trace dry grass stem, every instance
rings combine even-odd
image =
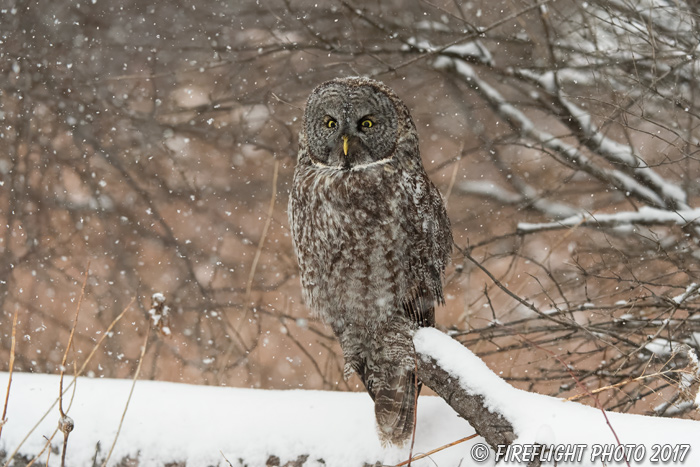
[[[413,419],[413,423],[411,441],[409,452],[408,466],[411,467],[411,461],[413,457],[413,451],[415,443],[416,436],[417,422],[417,409],[419,393],[418,370],[417,355],[414,349],[414,366],[415,370],[414,377],[414,385],[415,395],[413,403],[414,404]]]
[[[606,412],[596,394],[591,393],[588,389],[576,375],[572,370],[570,365],[566,364],[560,357],[550,350],[542,347],[528,339],[524,336],[520,335],[520,337],[531,345],[547,353],[554,358],[561,364],[574,380],[577,386],[587,393],[591,397],[595,403],[595,405],[601,412],[618,445],[621,445],[620,440],[608,417]],[[627,466],[630,467],[629,460],[625,459]]]
[[[252,289],[252,285],[262,251],[272,219],[277,195],[277,185],[279,169],[279,160],[275,160],[272,181],[272,191],[266,219],[251,267],[249,274],[245,292],[245,305],[248,306]]]
[[[116,434],[107,456],[102,464],[102,467],[106,466],[113,452],[115,446],[120,434],[125,416],[129,406],[134,390],[137,379],[139,375],[146,351],[151,328],[151,323],[147,321],[147,327],[146,332],[142,346],[138,364],[133,378],[131,388],[123,411],[121,417]]]
[[[676,373],[685,373],[685,370],[667,370],[646,375],[642,375],[635,378],[627,379],[611,385],[607,385],[596,389],[588,390],[584,393],[578,393],[563,400],[567,401],[573,401],[585,398],[601,392],[623,386],[633,382],[638,382],[646,379],[665,376]]]
[[[453,168],[450,178],[449,184],[444,194],[445,206],[447,208],[449,203],[450,197],[452,193],[460,167],[460,162],[461,161],[457,160]],[[463,149],[463,145],[459,152],[461,153]]]
[[[115,325],[121,320],[124,315],[132,306],[136,299],[134,296],[131,300],[127,305],[122,311],[109,325],[95,345],[94,345],[83,364],[78,371],[76,377],[81,376],[94,355],[98,348],[100,348],[103,342],[110,334]]]
[[[246,284],[244,299],[244,308],[247,314],[249,310],[252,287],[258,264],[273,216],[277,195],[277,189],[279,169],[279,160],[275,160],[272,179],[272,191],[266,219],[256,250]],[[223,379],[226,365],[229,360],[235,344],[232,340],[223,356],[219,361],[218,378],[220,383]],[[226,317],[229,327],[244,346],[240,332],[231,321],[227,313]]]
[[[480,435],[476,433],[469,436],[455,441],[432,450],[426,453],[418,455],[405,461],[398,464],[395,467],[409,466],[412,461],[420,460],[450,447],[454,446],[472,439]]]
[[[50,438],[46,438],[46,442],[40,452],[34,456],[31,460],[25,467],[31,467],[36,461],[38,459],[43,455],[44,451],[48,450],[46,466],[50,464],[48,463],[49,459],[51,450],[48,449],[53,439],[60,429],[56,428],[52,434]]]
[[[227,463],[230,467],[233,467],[231,463],[226,457],[222,451],[220,449],[220,452],[222,456]]]
[[[85,290],[89,274],[89,268],[90,264],[89,261],[84,274],[84,278],[79,297],[68,341],[62,360],[60,367],[59,388],[59,410],[60,416],[58,424],[59,430],[64,434],[61,458],[61,466],[65,467],[65,460],[68,438],[74,427],[74,423],[72,419],[66,415],[63,409],[63,381],[68,354],[72,346],[82,302],[85,294]],[[75,394],[75,386],[74,384],[73,395]],[[74,371],[78,372],[75,369],[75,360],[74,363]]]
[[[8,405],[11,386],[14,363],[15,356],[16,338],[16,329],[18,314],[16,310],[13,316],[13,320],[11,338],[11,343],[9,364],[8,377],[8,381],[5,399],[3,409],[2,415],[0,418],[0,438],[1,436],[3,427],[6,422],[6,417]]]
[[[73,340],[80,310],[83,298],[84,298],[85,290],[89,274],[89,261],[84,274],[85,275],[83,282],[77,304],[75,314],[68,341],[61,363],[60,367],[59,390],[59,412],[62,418],[66,415],[63,409],[63,380],[68,353],[72,345]]]
[[[64,393],[76,384],[78,376],[81,376],[97,350],[108,336],[114,327],[123,317],[133,304],[136,298],[132,298],[130,302],[114,320],[110,324],[107,329],[103,332],[101,337],[93,347],[90,353],[83,364],[78,370],[74,376],[74,378],[68,385],[63,392]],[[60,398],[56,398],[53,403],[44,414],[27,433],[9,457],[3,467],[8,467],[11,461],[31,435],[51,412],[55,406],[59,403]],[[57,427],[50,439],[52,439],[58,431],[58,427]]]

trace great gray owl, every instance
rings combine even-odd
[[[412,334],[418,327],[435,325],[434,306],[443,303],[442,277],[451,252],[452,238],[448,218],[441,196],[426,174],[419,152],[417,131],[406,105],[384,84],[367,78],[354,77],[336,79],[323,83],[313,90],[307,102],[299,141],[300,145],[288,210],[295,249],[300,267],[303,296],[308,304],[332,329],[339,340],[345,359],[345,379],[355,370],[374,400],[377,424],[382,442],[400,445],[410,438],[414,420],[414,403],[417,392]]]

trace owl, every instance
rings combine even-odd
[[[452,241],[449,221],[441,195],[427,176],[420,157],[417,130],[407,107],[397,95],[383,83],[363,77],[337,78],[321,84],[312,91],[306,104],[288,210],[294,247],[300,269],[303,297],[312,310],[331,327],[339,341],[345,361],[344,378],[356,372],[374,401],[378,432],[383,443],[401,445],[411,437],[414,422],[416,397],[421,388],[415,373],[416,364],[412,336],[417,328],[435,324],[434,306],[444,303],[442,282],[451,251]]]

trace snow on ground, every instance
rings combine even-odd
[[[168,463],[186,460],[188,466],[228,465],[221,453],[234,465],[265,466],[270,456],[279,456],[282,465],[305,454],[311,455],[304,466],[359,466],[379,460],[394,464],[407,458],[406,453],[382,449],[376,433],[372,400],[367,394],[301,390],[278,391],[202,386],[138,380],[110,464],[114,465],[126,456],[139,457],[139,466],[161,466]],[[92,466],[96,445],[100,442],[100,458],[104,458],[112,443],[130,390],[131,381],[122,380],[79,378],[73,404],[67,414],[75,421],[75,427],[69,438],[66,465],[73,467]],[[57,399],[59,384],[58,376],[15,373],[12,380],[7,421],[0,438],[0,451],[13,452],[24,437]],[[473,434],[474,430],[454,413],[444,401],[436,397],[420,396],[415,453],[424,452]],[[59,409],[55,405],[49,414],[20,449],[21,454],[32,456],[40,451],[57,426]],[[455,466],[468,455],[473,440],[430,456],[438,465]],[[0,372],[0,396],[4,396],[8,374]],[[63,435],[59,432],[53,442],[59,453]],[[53,453],[49,465],[60,465],[60,455]],[[418,466],[435,466],[432,462],[426,460],[412,464]],[[72,387],[65,397],[64,408],[70,398]],[[64,387],[72,380],[66,377]]]
[[[594,453],[603,449],[595,446],[615,447],[618,443],[602,412],[595,408],[513,388],[489,369],[484,362],[459,343],[437,330],[431,328],[419,330],[413,340],[418,354],[433,356],[440,366],[454,376],[468,393],[482,395],[489,409],[505,415],[511,423],[518,438],[514,444],[540,443],[553,446],[570,445],[583,445],[583,461],[576,465],[604,465],[598,456],[591,462]],[[606,412],[607,417],[621,444],[640,446],[634,448],[638,454],[644,451],[643,459],[629,465],[675,465],[700,466],[700,422],[695,421]],[[668,452],[667,444],[672,449],[682,445],[690,445],[684,462],[653,462],[652,455],[663,450],[666,456]],[[608,462],[607,465],[624,465],[624,463]]]
[[[385,449],[380,446],[374,424],[373,404],[367,394],[301,390],[280,391],[201,386],[149,381],[138,381],[109,465],[114,465],[126,456],[139,457],[139,467],[186,461],[188,466],[231,465],[266,466],[271,456],[278,456],[281,465],[309,454],[305,466],[358,466],[379,461],[392,465],[407,458],[407,450]],[[580,455],[575,463],[561,462],[557,465],[625,465],[621,462],[602,462],[601,449],[616,450],[618,443],[602,412],[594,408],[516,389],[497,376],[477,357],[456,341],[433,328],[417,331],[414,341],[418,355],[430,355],[469,393],[482,395],[488,408],[502,414],[512,423],[519,445],[538,443],[554,447],[579,446]],[[69,438],[66,464],[73,467],[92,466],[97,444],[101,446],[98,457],[103,460],[113,441],[130,389],[131,381],[123,380],[79,378],[70,415],[76,424]],[[629,465],[700,465],[700,422],[607,412],[607,417],[622,445],[631,446],[639,461]],[[56,375],[13,374],[7,420],[0,439],[0,450],[11,454],[50,408],[49,414],[22,445],[18,452],[30,457],[39,452],[56,427],[59,416],[56,401],[60,381]],[[414,453],[422,453],[473,434],[473,429],[440,398],[421,396],[419,400],[417,438]],[[414,462],[414,466],[440,466],[475,465],[474,455],[484,454],[483,439],[477,438],[432,455],[430,460]],[[683,453],[684,462],[654,462],[653,455],[678,458]],[[477,465],[494,466],[494,453],[486,449],[489,458]],[[0,389],[7,386],[8,373],[0,373]],[[50,466],[59,465],[60,455],[51,454]],[[52,442],[60,453],[61,433]],[[70,387],[66,394],[65,407],[73,392]]]

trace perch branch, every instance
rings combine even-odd
[[[417,354],[418,372],[419,379],[441,397],[484,438],[489,445],[495,450],[498,445],[511,444],[516,438],[512,425],[504,414],[491,411],[487,408],[481,395],[469,393],[459,385],[459,380],[439,365],[438,361],[431,355],[417,346],[416,350]],[[446,334],[445,339],[452,340]]]

